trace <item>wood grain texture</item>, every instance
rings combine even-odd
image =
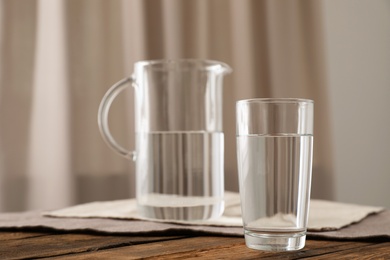
[[[0,259],[33,259],[37,258],[66,259],[72,259],[76,260],[83,259],[260,259],[366,259],[390,259],[390,241],[367,241],[361,242],[353,241],[307,240],[304,250],[289,252],[267,252],[249,249],[245,246],[244,237],[200,236],[157,236],[153,237],[147,236],[121,236],[89,234],[44,232],[0,231]]]
[[[243,238],[203,237],[195,237],[193,238],[188,238],[171,241],[164,241],[145,244],[134,247],[127,247],[115,248],[104,251],[94,252],[88,252],[69,258],[72,259],[105,259],[109,258],[118,259],[143,259],[147,258],[166,259],[234,259],[300,259],[306,257],[319,256],[333,252],[359,248],[363,246],[371,245],[370,243],[352,242],[322,241],[307,241],[307,245],[302,251],[286,252],[267,252],[249,249],[245,245]]]
[[[376,243],[349,249],[329,253],[316,258],[317,259],[357,259],[361,260],[374,259],[390,259],[390,242],[384,242],[382,243]]]
[[[25,236],[16,234],[14,235],[8,233],[5,235],[6,241],[3,237],[4,233],[0,233],[0,259],[16,259],[37,258],[59,256],[78,254],[85,252],[91,252],[103,250],[111,248],[119,248],[125,246],[134,245],[156,241],[161,241],[182,238],[180,237],[144,237],[122,236],[89,235],[87,234],[54,234],[50,233],[44,234],[40,234],[35,236],[31,235]],[[8,239],[13,236],[20,237],[19,239]]]

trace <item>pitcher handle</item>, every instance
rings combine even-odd
[[[112,103],[118,94],[127,87],[132,85],[135,81],[133,76],[130,77],[127,77],[121,80],[116,83],[107,91],[102,100],[99,107],[98,112],[98,124],[100,132],[104,140],[108,145],[108,146],[121,155],[128,159],[135,160],[135,151],[130,151],[124,148],[116,142],[109,129],[108,122],[108,116],[110,107]],[[129,86],[125,84],[130,83]]]

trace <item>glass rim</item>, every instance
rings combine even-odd
[[[181,64],[185,63],[190,64],[204,64],[204,69],[202,70],[209,71],[222,71],[226,73],[231,73],[232,69],[229,65],[223,62],[215,60],[209,59],[184,58],[179,58],[181,59],[160,59],[144,60],[136,61],[133,65],[138,66],[144,67],[157,65],[170,64]],[[153,69],[160,70],[167,70],[167,68],[155,68]]]
[[[269,103],[267,104],[276,103],[280,104],[287,103],[285,104],[292,103],[307,103],[311,104],[315,102],[314,101],[310,99],[300,98],[252,98],[248,99],[239,100],[235,103],[239,104],[242,103]]]

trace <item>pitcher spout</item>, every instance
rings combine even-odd
[[[224,74],[228,74],[232,73],[233,70],[232,69],[228,64],[221,62],[220,63],[220,67],[221,65],[220,72],[220,73],[226,75]]]

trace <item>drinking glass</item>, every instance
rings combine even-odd
[[[236,103],[236,133],[239,180],[242,214],[246,244],[249,248],[270,251],[279,251],[300,250],[305,244],[311,184],[313,133],[313,101],[306,99],[276,98],[268,98],[264,99],[255,99],[241,100]]]

